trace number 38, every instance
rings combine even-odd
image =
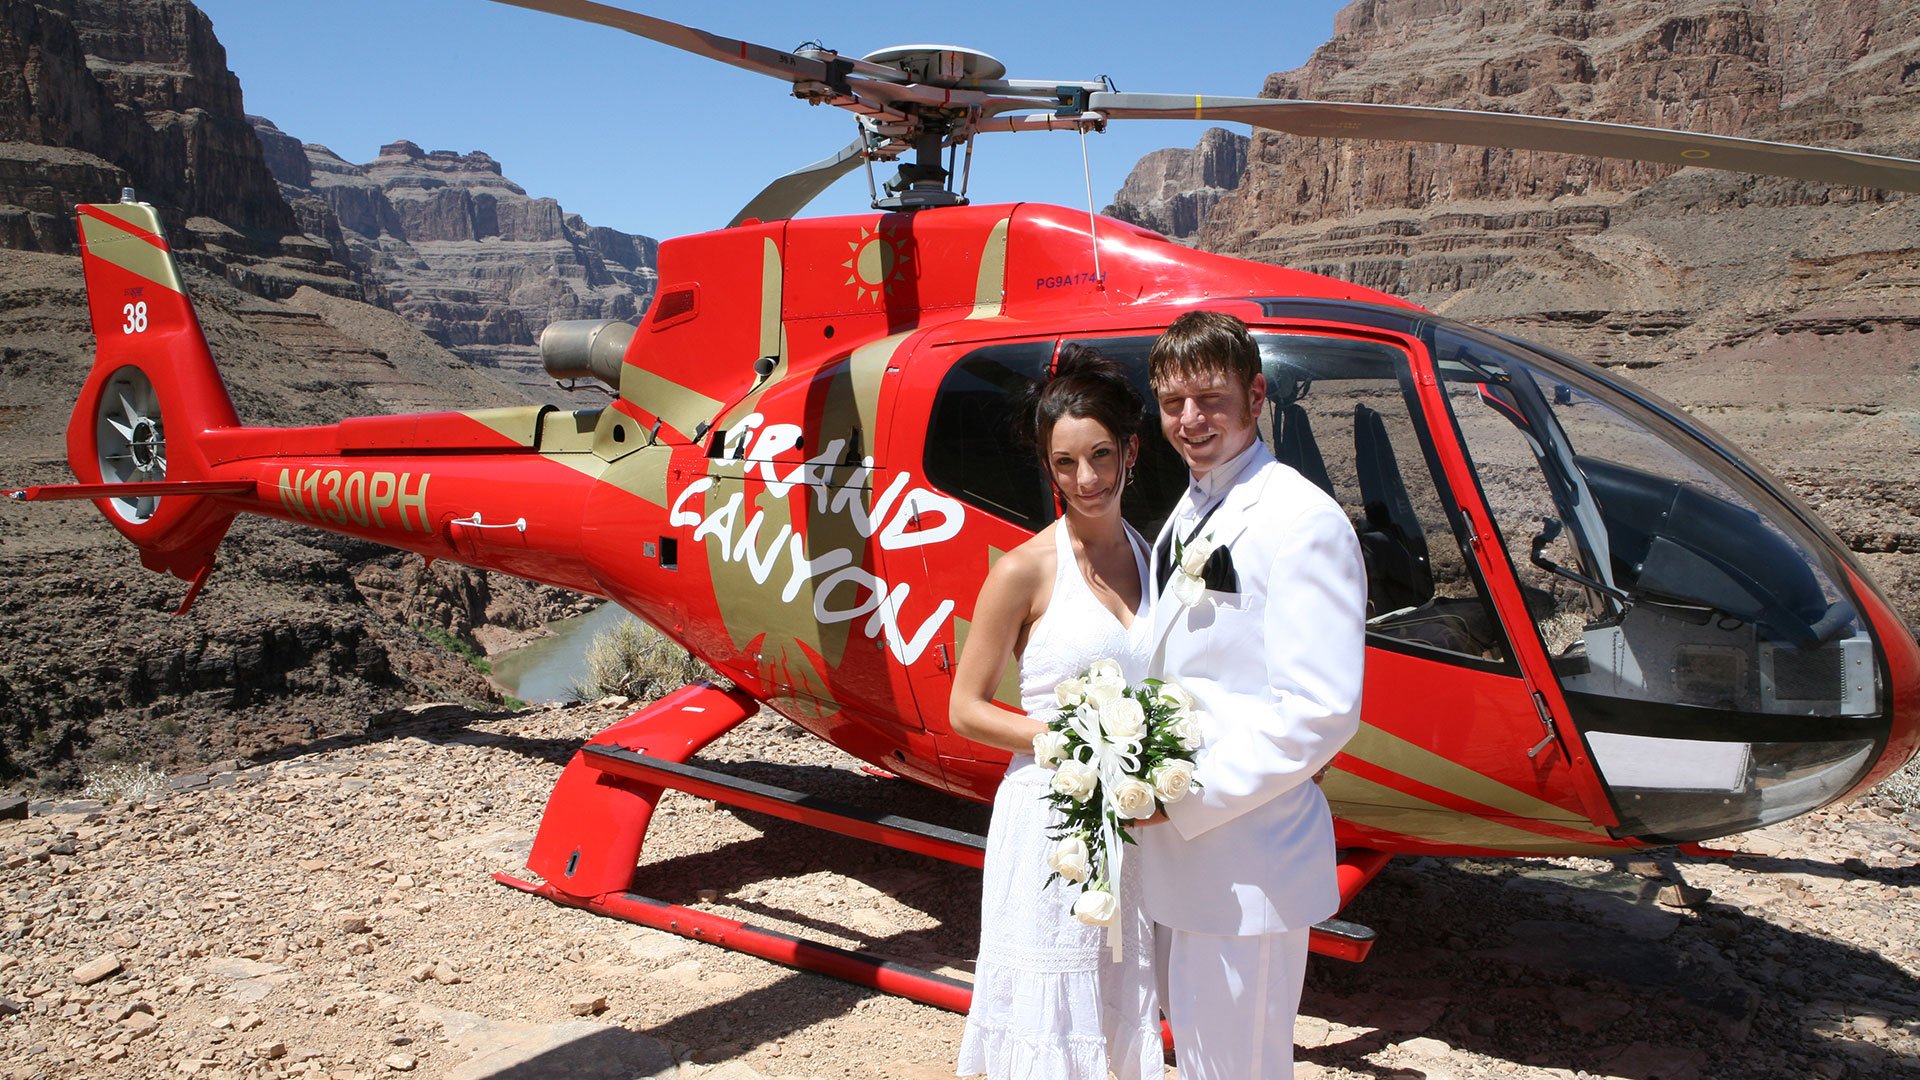
[[[122,328],[124,334],[132,334],[144,332],[148,327],[148,310],[145,301],[127,304],[123,308],[123,314],[126,320]]]

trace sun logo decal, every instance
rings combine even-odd
[[[904,278],[906,265],[911,259],[906,243],[889,230],[883,228],[870,230],[862,225],[859,238],[848,242],[851,257],[841,265],[850,271],[846,284],[855,287],[857,300],[864,302],[870,295],[876,300],[893,294],[894,283]]]

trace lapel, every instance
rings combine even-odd
[[[1254,458],[1230,488],[1202,532],[1202,536],[1211,535],[1220,547],[1229,548],[1249,526],[1251,519],[1248,511],[1257,504],[1273,472],[1274,459],[1261,442]],[[1153,638],[1150,652],[1152,667],[1157,669],[1167,634],[1186,609],[1172,591],[1172,576],[1166,587],[1154,597],[1152,630]],[[1157,538],[1154,553],[1155,564],[1150,570],[1157,575],[1159,542]],[[1161,531],[1162,538],[1168,533],[1173,519],[1171,515]]]

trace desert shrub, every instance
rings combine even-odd
[[[107,803],[143,801],[167,790],[167,776],[143,761],[133,765],[118,764],[109,765],[86,775],[81,793],[82,798],[98,800]]]
[[[591,701],[611,695],[647,701],[699,680],[719,681],[712,669],[656,629],[630,618],[597,635],[586,653],[586,673],[582,681],[571,689],[580,700]]]

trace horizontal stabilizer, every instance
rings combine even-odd
[[[16,501],[45,501],[176,496],[240,495],[253,493],[257,487],[253,480],[202,481],[159,481],[91,484],[63,484],[37,485],[0,492],[3,496]]]

